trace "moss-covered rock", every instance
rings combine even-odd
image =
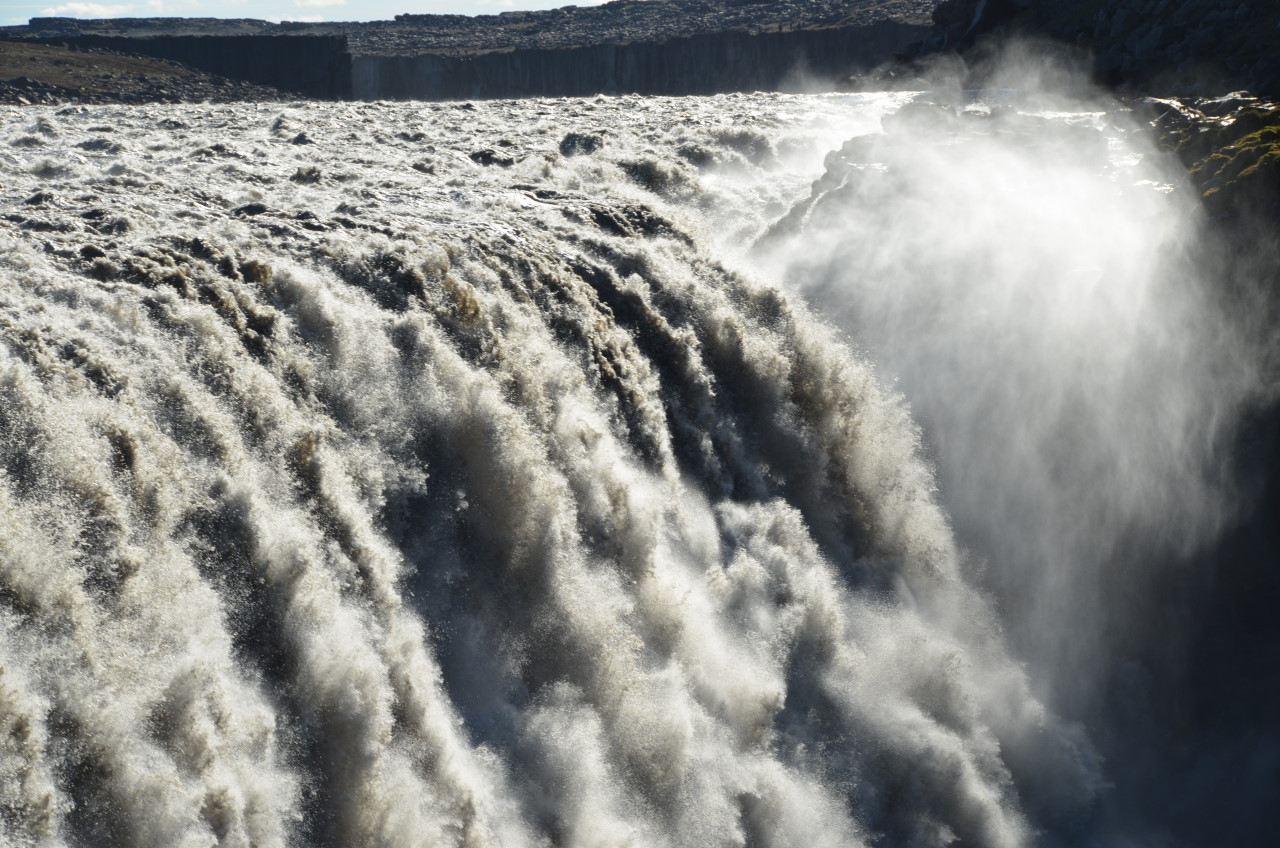
[[[1252,100],[1202,102],[1198,107],[1171,103],[1172,110],[1161,118],[1165,146],[1177,153],[1188,169],[1191,182],[1202,195],[1207,209],[1216,216],[1234,216],[1240,214],[1265,215],[1280,223],[1280,105]]]
[[[1253,117],[1269,121],[1258,130],[1241,135],[1192,166],[1191,175],[1202,190],[1207,205],[1218,211],[1228,211],[1244,202],[1273,205],[1280,194],[1280,109],[1273,109]]]

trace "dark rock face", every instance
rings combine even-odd
[[[599,93],[665,95],[704,94],[799,87],[809,78],[838,78],[889,61],[895,53],[920,36],[921,27],[888,21],[865,27],[850,27],[752,35],[734,32],[647,43],[604,45],[563,50],[520,50],[462,58],[430,54],[414,56],[355,56],[352,71],[352,95],[358,99],[454,99],[538,96],[585,96]]]
[[[1120,0],[1104,3],[1068,3],[1057,0],[944,0],[933,13],[934,31],[917,52],[969,48],[981,37],[999,32],[1030,32],[1088,49],[1095,57],[1095,71],[1100,80],[1111,85],[1132,85],[1145,90],[1177,94],[1215,93],[1239,87],[1270,96],[1280,95],[1280,4],[1263,0]]]

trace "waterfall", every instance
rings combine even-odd
[[[1075,838],[1109,779],[1087,730],[1055,706],[1066,681],[1046,667],[1126,527],[1145,537],[1224,497],[1207,478],[1208,448],[1172,470],[1163,459],[1188,442],[1209,445],[1243,388],[1205,408],[1194,393],[1232,358],[1182,359],[1197,289],[1152,313],[1153,287],[1183,277],[1154,262],[1192,215],[1172,199],[1141,134],[1091,110],[1049,115],[1019,109],[941,139],[933,121],[980,119],[908,103],[911,95],[757,95],[673,99],[636,97],[449,104],[328,104],[10,109],[3,113],[0,243],[0,842],[13,845],[1016,846]],[[1008,231],[956,219],[977,191],[999,196]],[[1066,269],[1036,247],[1073,219]],[[1072,660],[1086,666],[1100,649],[1088,631]],[[959,155],[964,184],[938,183]],[[1056,312],[1080,292],[1098,307]],[[1071,153],[1062,169],[1035,170],[1035,162]],[[1019,243],[1012,268],[992,245]],[[1075,217],[1116,196],[1113,213]],[[1120,358],[1134,369],[1092,381]],[[1104,538],[1078,532],[1105,515]],[[983,181],[1007,166],[1009,184]]]

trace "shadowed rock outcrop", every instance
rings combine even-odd
[[[944,50],[967,50],[986,36],[1004,33],[1027,33],[1078,46],[1092,54],[1095,73],[1102,82],[1171,94],[1216,94],[1233,89],[1246,89],[1271,96],[1280,95],[1280,5],[1264,0],[1117,0],[1113,2],[1062,2],[1058,0],[944,0],[933,13],[934,31],[914,52],[918,55]]]

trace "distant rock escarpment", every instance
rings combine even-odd
[[[27,26],[0,28],[8,37],[136,53],[181,61],[206,71],[322,98],[431,99],[585,95],[600,93],[697,94],[799,87],[864,71],[891,60],[895,53],[928,36],[935,0],[617,0],[597,6],[479,16],[405,14],[389,21],[304,23],[200,18],[145,18],[94,20],[34,17]]]
[[[939,53],[967,53],[1008,34],[1029,34],[1075,48],[1103,84],[1151,94],[1197,96],[1239,89],[1280,97],[1280,4],[1272,0],[762,0],[616,0],[599,5],[474,16],[402,14],[391,20],[364,22],[272,22],[254,19],[164,18],[79,19],[37,16],[24,26],[0,27],[0,37],[109,49],[180,61],[207,72],[320,98],[404,99],[492,98],[606,93],[693,94],[784,88],[818,80],[858,76],[896,87],[931,84],[911,61],[884,68],[894,58],[920,59]]]
[[[2,28],[16,34],[59,37],[89,34],[137,37],[188,35],[345,35],[354,55],[420,55],[467,56],[496,51],[571,48],[639,43],[660,43],[675,38],[731,33],[757,34],[800,30],[866,26],[885,21],[927,26],[938,0],[615,0],[595,6],[572,6],[540,11],[511,11],[493,15],[401,14],[390,20],[359,22],[274,22],[252,19],[180,18],[164,17],[87,20],[59,17],[33,17],[27,26]]]
[[[454,99],[607,94],[686,95],[742,91],[799,90],[825,83],[891,60],[894,54],[919,36],[919,28],[891,20],[864,26],[751,34],[739,32],[708,34],[657,42],[595,45],[562,49],[524,49],[467,56],[421,54],[412,56],[356,55],[352,64],[352,93],[359,99]]]

